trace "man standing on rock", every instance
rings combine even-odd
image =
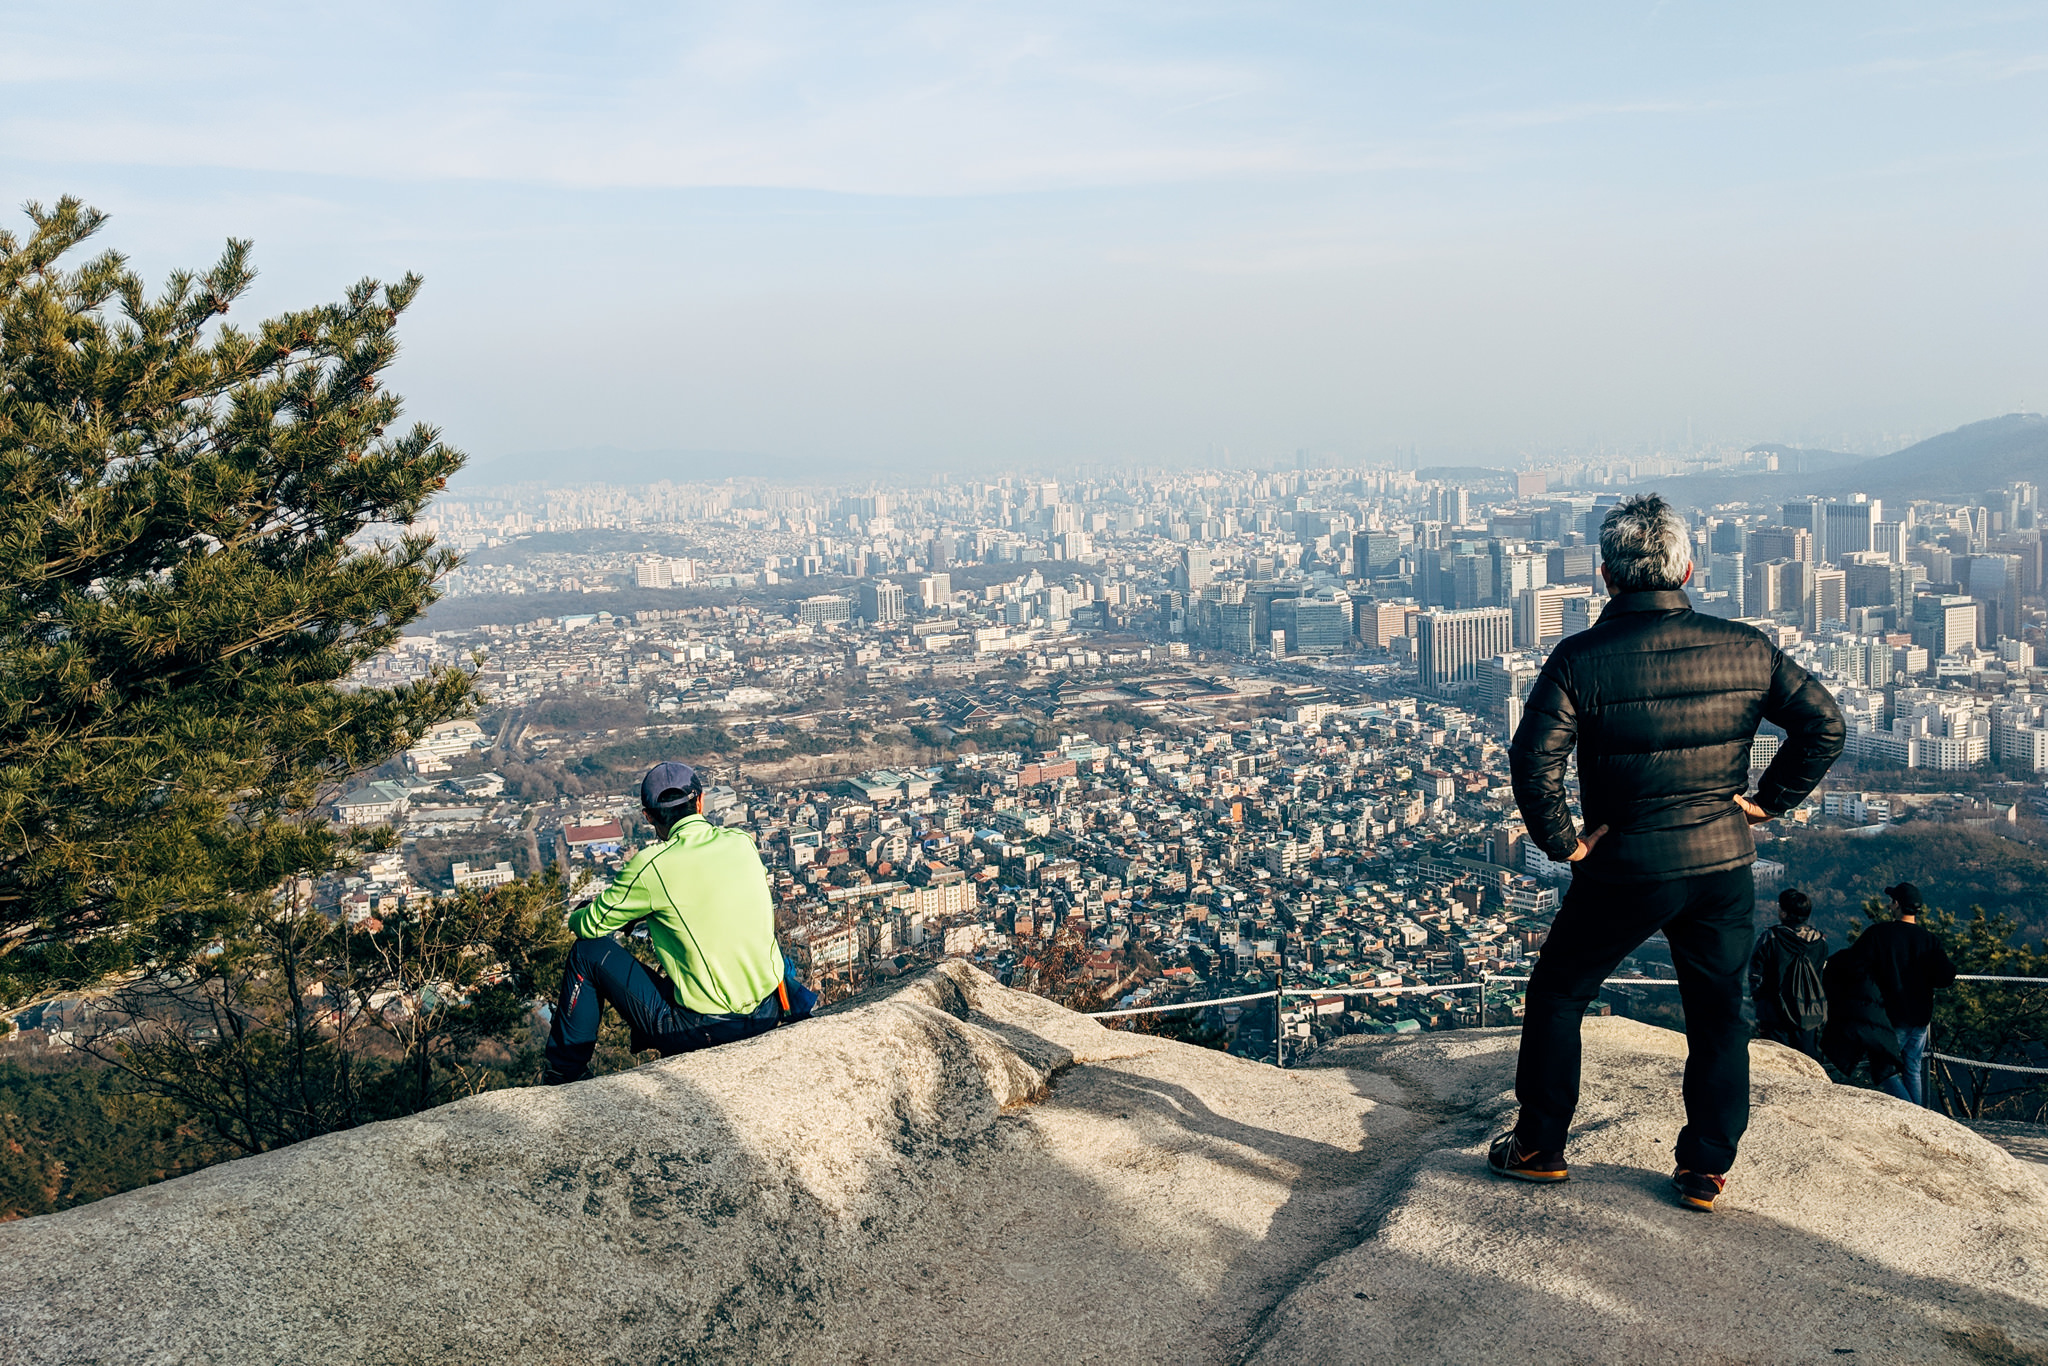
[[[1676,969],[1689,1047],[1683,1085],[1687,1121],[1676,1140],[1674,1186],[1688,1207],[1709,1211],[1723,1188],[1749,1117],[1747,1031],[1741,1008],[1753,942],[1753,825],[1789,812],[1814,788],[1843,749],[1844,723],[1829,693],[1755,628],[1694,612],[1682,587],[1691,577],[1690,537],[1683,522],[1661,497],[1629,497],[1607,514],[1601,529],[1602,575],[1611,598],[1597,625],[1560,643],[1533,686],[1509,753],[1514,791],[1531,840],[1552,859],[1571,862],[1574,877],[1529,982],[1515,1088],[1522,1109],[1514,1128],[1491,1145],[1488,1165],[1501,1176],[1540,1182],[1566,1180],[1565,1142],[1580,1091],[1581,1021],[1606,976],[1651,935],[1663,931]],[[1787,738],[1751,796],[1747,794],[1751,743],[1764,719],[1784,729]],[[1576,750],[1585,833],[1575,827],[1566,798],[1566,767]]]
[[[1902,1065],[1902,1097],[1917,1105],[1925,1105],[1924,1081],[1934,990],[1952,985],[1958,972],[1938,939],[1917,920],[1926,907],[1916,885],[1903,882],[1885,889],[1897,918],[1871,925],[1847,951],[1876,985],[1898,1039]]]
[[[594,1054],[603,1005],[610,1004],[631,1025],[633,1049],[657,1048],[666,1056],[742,1039],[775,1028],[788,1014],[800,1019],[816,998],[799,984],[786,982],[787,965],[775,937],[774,912],[765,869],[750,836],[714,826],[701,814],[702,782],[688,764],[664,761],[644,775],[641,794],[644,813],[661,841],[637,853],[595,899],[572,913],[569,926],[575,934],[546,1048],[545,1083],[558,1084],[580,1079]],[[627,951],[614,937],[615,931],[642,919],[666,980]]]

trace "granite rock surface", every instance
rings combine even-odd
[[[951,963],[876,998],[758,1039],[563,1088],[501,1092],[218,1167],[52,1216],[0,1226],[0,1362],[181,1362],[980,1362],[1959,1361],[2048,1363],[2048,1181],[1963,1127],[1876,1094],[1835,1087],[1797,1054],[1755,1045],[1756,1118],[1724,1210],[1707,1217],[1676,1208],[1666,1193],[1683,1038],[1624,1020],[1587,1021],[1586,1084],[1570,1184],[1546,1189],[1494,1182],[1480,1170],[1485,1135],[1511,1111],[1512,1031],[1348,1041],[1290,1072],[1100,1025]]]

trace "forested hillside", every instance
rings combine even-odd
[[[1866,899],[1883,897],[1883,888],[1905,880],[1918,886],[1929,904],[1966,917],[1973,906],[2012,917],[2029,943],[2048,938],[2048,853],[1989,832],[1951,825],[1906,826],[1886,835],[1858,837],[1830,831],[1805,832],[1766,847],[1765,856],[1787,865],[1786,884],[1807,891],[1816,904],[1815,922],[1838,947]]]

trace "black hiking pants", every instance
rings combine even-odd
[[[1757,1027],[1757,1037],[1784,1045],[1804,1054],[1817,1062],[1824,1062],[1821,1046],[1822,1031],[1818,1029],[1797,1029],[1778,1023],[1767,1024],[1759,1020]]]
[[[736,1041],[776,1028],[782,1017],[779,998],[771,993],[750,1015],[702,1015],[673,1003],[668,983],[609,935],[578,939],[570,951],[545,1050],[549,1081],[558,1083],[580,1079],[594,1055],[603,1005],[610,1004],[630,1026],[632,1049],[659,1049],[664,1057]]]
[[[1749,1116],[1748,1025],[1743,1016],[1747,971],[1754,943],[1752,871],[1745,866],[1729,871],[1655,883],[1606,884],[1575,875],[1528,982],[1516,1083],[1521,1109],[1516,1129],[1525,1149],[1562,1151],[1578,1100],[1581,1076],[1581,1027],[1586,1009],[1617,965],[1653,934],[1663,931],[1677,974],[1689,1048],[1682,1089],[1687,1118],[1673,1153],[1678,1167],[1718,1175],[1729,1171]]]

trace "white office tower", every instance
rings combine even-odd
[[[1882,500],[1871,500],[1859,493],[1846,502],[1833,502],[1825,505],[1823,545],[1820,552],[1822,560],[1838,563],[1849,553],[1873,550],[1875,546],[1877,525],[1882,521]]]
[[[1424,689],[1442,694],[1455,685],[1475,679],[1479,663],[1512,650],[1512,614],[1503,608],[1481,608],[1468,610],[1435,611],[1421,614],[1417,620],[1417,641],[1419,680]]]

